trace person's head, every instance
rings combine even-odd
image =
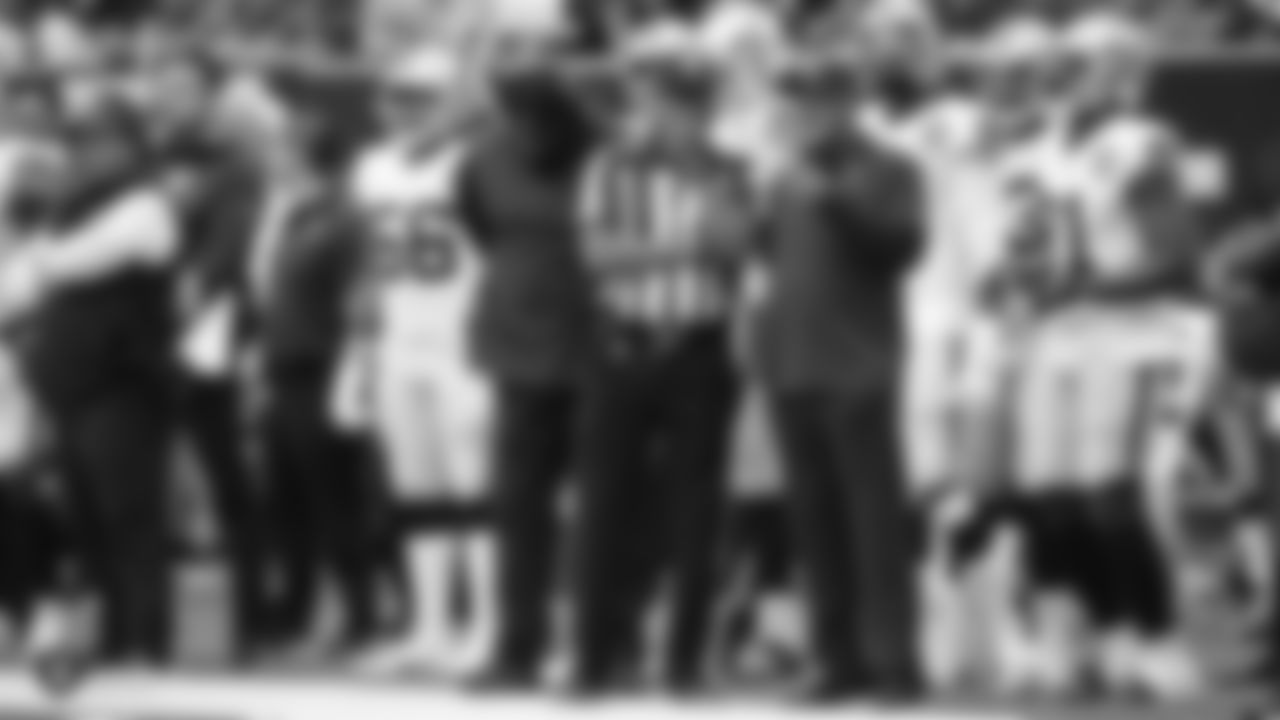
[[[61,106],[59,88],[53,79],[41,74],[27,73],[9,78],[3,87],[3,119],[5,132],[23,135],[29,135],[47,133],[58,122]]]
[[[82,191],[95,192],[100,189],[128,184],[132,180],[147,176],[154,169],[151,147],[142,117],[136,108],[118,98],[104,97],[93,103],[69,109],[62,126],[61,139],[74,163],[76,171],[75,183]]]
[[[591,143],[594,134],[586,112],[563,81],[546,72],[527,72],[504,77],[497,85],[497,96],[507,136],[520,148],[532,154],[536,161],[567,169],[579,160]]]
[[[56,210],[73,189],[72,184],[77,170],[66,148],[50,136],[25,147],[20,157],[8,210],[8,219],[20,226],[40,225],[50,220]]]
[[[717,61],[729,82],[740,85],[756,84],[771,77],[786,52],[786,28],[785,21],[778,9],[757,0],[721,0],[709,8],[700,25],[700,37],[707,50]]]
[[[393,138],[414,144],[429,144],[460,129],[465,117],[462,84],[463,71],[454,55],[442,49],[430,48],[415,53],[393,65],[381,80],[378,101],[379,111],[386,133]]]
[[[623,52],[623,70],[626,74],[625,110],[629,127],[625,130],[636,136],[665,145],[684,146],[699,143],[705,139],[711,121],[718,107],[718,81],[713,60],[704,54],[697,36],[677,26],[656,26],[635,39]]]
[[[1120,15],[1112,13],[1098,12],[1079,17],[1066,32],[1065,44],[1075,67],[1072,95],[1075,105],[1086,110],[1101,111],[1127,108],[1141,102],[1144,97],[1150,70],[1150,44],[1147,35],[1131,21]]]
[[[788,125],[793,129],[795,139],[801,147],[813,147],[849,134],[854,122],[854,106],[861,93],[862,77],[854,70],[835,62],[811,61],[793,65],[780,78],[780,89],[786,100]]]
[[[977,51],[979,82],[982,94],[992,107],[1012,116],[1033,116],[1046,109],[1061,89],[1066,57],[1061,36],[1045,23],[1037,19],[1025,17],[1011,19],[995,29],[981,44]]]
[[[227,81],[213,104],[208,127],[210,134],[240,160],[263,169],[267,168],[278,145],[291,131],[294,107],[264,78],[257,74],[245,73]]]
[[[139,67],[138,90],[154,122],[169,128],[186,128],[201,124],[207,120],[222,81],[222,70],[212,57],[196,53],[165,53],[157,51],[157,56],[148,59]]]

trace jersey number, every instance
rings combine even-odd
[[[389,275],[431,284],[443,283],[455,275],[461,262],[460,233],[456,226],[448,217],[437,212],[425,211],[415,213],[407,218],[386,241],[385,270]]]
[[[1037,284],[1044,283],[1059,289],[1077,275],[1086,250],[1083,217],[1077,204],[1050,195],[1030,186],[1023,186],[1026,215],[1013,243],[1011,262]]]

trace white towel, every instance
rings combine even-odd
[[[349,432],[368,431],[374,423],[371,366],[370,350],[354,344],[344,350],[330,390],[329,403],[330,420],[338,429]]]
[[[230,297],[221,297],[214,301],[196,316],[183,338],[180,353],[184,365],[196,375],[207,378],[228,378],[233,369],[233,338],[235,305]]]

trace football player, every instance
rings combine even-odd
[[[1081,71],[1074,91],[1070,133],[1073,213],[1077,215],[1080,261],[1070,303],[1041,333],[1043,357],[1035,368],[1034,391],[1025,394],[1022,424],[1036,427],[1040,443],[1024,449],[1024,458],[1049,480],[1070,486],[1082,526],[1074,527],[1077,548],[1092,547],[1092,558],[1079,549],[1067,559],[1076,590],[1083,593],[1095,639],[1087,660],[1112,688],[1164,697],[1196,691],[1200,680],[1189,655],[1175,641],[1174,590],[1155,524],[1168,516],[1168,495],[1187,460],[1187,432],[1215,377],[1211,313],[1191,297],[1200,209],[1224,189],[1212,159],[1190,147],[1171,127],[1142,107],[1150,51],[1140,30],[1119,16],[1095,13],[1078,19],[1067,32],[1067,45]]]
[[[469,673],[484,661],[494,628],[492,540],[479,521],[490,411],[489,388],[466,358],[465,331],[481,271],[480,258],[463,231],[455,207],[456,174],[465,152],[466,130],[474,116],[455,56],[433,49],[412,55],[392,69],[382,88],[388,133],[355,163],[350,191],[368,223],[370,257],[365,347],[355,351],[340,389],[360,386],[350,378],[364,373],[372,403],[368,414],[394,492],[408,513],[406,546],[414,614],[413,628],[407,639],[366,659],[369,671],[424,670],[430,672]],[[469,607],[469,622],[457,623],[453,611],[461,579]]]
[[[933,164],[934,243],[912,293],[915,343],[908,396],[917,478],[944,488],[942,500],[934,504],[935,538],[952,575],[953,587],[936,562],[927,573],[933,607],[927,652],[936,681],[963,669],[983,671],[998,688],[1014,690],[1030,683],[1039,666],[1028,657],[1028,641],[1014,605],[1020,579],[1021,528],[1002,521],[1012,470],[1005,456],[1011,440],[1007,404],[1013,379],[1024,360],[1026,337],[1064,288],[1073,264],[1063,200],[1066,183],[1063,132],[1052,111],[1055,85],[1061,62],[1054,31],[1033,19],[1016,19],[1003,26],[979,49],[977,70],[980,80],[977,98],[952,99],[934,108],[935,132],[949,128],[956,142],[945,156],[939,144],[923,144],[922,155]]]

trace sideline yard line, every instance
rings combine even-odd
[[[757,700],[704,703],[676,703],[658,699],[573,703],[544,698],[481,698],[449,690],[314,679],[274,678],[225,679],[177,676],[107,675],[96,677],[74,693],[60,699],[48,695],[25,673],[17,671],[0,671],[0,718],[29,717],[74,720],[314,720],[421,720],[425,717],[466,717],[475,720],[575,720],[589,717],[610,720],[700,720],[704,718],[743,720],[783,720],[830,715],[845,720],[1029,720],[1021,714],[933,709],[879,709],[872,707],[841,707],[828,710],[800,710]]]

